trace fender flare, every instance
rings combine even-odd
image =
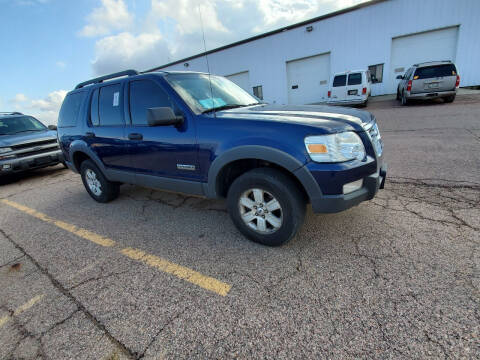
[[[212,163],[208,172],[208,181],[204,185],[204,192],[207,197],[212,198],[217,198],[220,196],[217,191],[218,175],[225,166],[233,161],[245,159],[257,159],[270,162],[282,167],[289,171],[302,184],[310,199],[318,197],[321,193],[320,187],[313,177],[311,173],[305,168],[305,164],[289,154],[278,149],[257,145],[247,145],[233,148],[227,151],[215,159]]]
[[[107,173],[106,169],[103,164],[98,157],[89,147],[83,140],[77,140],[72,142],[69,148],[69,156],[71,160],[72,166],[76,172],[80,172],[80,169],[77,169],[74,160],[73,160],[76,153],[81,152],[88,156],[103,173],[106,177],[108,172]]]

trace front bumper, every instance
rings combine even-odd
[[[364,178],[363,187],[358,190],[347,194],[333,195],[322,195],[315,199],[311,199],[313,211],[316,213],[333,213],[342,211],[357,205],[363,201],[370,200],[375,196],[379,189],[383,189],[384,187],[387,171],[387,167],[385,163],[377,172]]]
[[[63,161],[63,155],[60,149],[56,149],[56,150],[45,153],[38,154],[26,157],[0,160],[0,176],[15,173],[51,166],[55,165]]]

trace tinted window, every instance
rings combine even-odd
[[[362,83],[362,74],[360,73],[353,73],[348,75],[348,85],[358,85]]]
[[[106,86],[100,88],[99,97],[99,112],[100,126],[123,125],[123,112],[121,90],[121,84],[112,85]]]
[[[76,125],[78,113],[85,97],[86,92],[79,92],[77,93],[69,94],[65,99],[62,105],[61,109],[59,113],[58,123],[58,127],[72,127]]]
[[[29,116],[18,117],[6,118],[0,119],[0,135],[10,135],[19,133],[39,131],[44,131],[47,129],[44,125],[34,118]]]
[[[139,81],[134,81],[130,82],[130,112],[133,124],[138,125],[147,125],[147,109],[157,107],[173,107],[166,92],[161,87],[151,80],[141,80]]]
[[[439,65],[419,68],[415,72],[414,78],[417,79],[433,78],[438,77],[454,76],[457,74],[455,66],[452,64],[447,64],[443,65]]]
[[[346,84],[346,75],[338,75],[334,77],[333,86],[334,87],[345,86]]]
[[[99,108],[98,106],[99,90],[95,89],[92,96],[90,114],[91,121],[92,125],[97,126],[100,124],[99,119],[99,111],[98,113]]]

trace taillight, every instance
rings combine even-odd
[[[407,85],[407,89],[405,90],[410,91],[411,91],[412,85],[412,80],[409,80]]]
[[[367,92],[367,88],[365,87],[363,87],[362,92],[362,93],[364,96]]]
[[[331,91],[328,91],[328,98],[332,97],[331,96]]]
[[[460,81],[460,77],[458,74],[456,77],[456,82],[455,87],[459,87]]]

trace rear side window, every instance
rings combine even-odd
[[[414,79],[421,79],[452,76],[457,76],[455,65],[451,64],[443,64],[445,65],[440,65],[418,68],[417,68],[415,72]]]
[[[130,81],[130,95],[129,97],[131,118],[134,125],[147,125],[147,109],[157,107],[173,107],[166,92],[161,87],[151,80]]]
[[[105,86],[100,88],[99,93],[99,126],[109,126],[122,125],[124,124],[123,117],[123,103],[121,93],[121,84],[116,84]]]
[[[345,86],[346,84],[346,80],[347,76],[345,75],[338,75],[334,77],[333,86],[334,87]]]
[[[79,114],[81,106],[85,98],[86,92],[78,92],[71,94],[67,95],[63,103],[59,113],[58,122],[58,127],[72,127],[76,126],[78,114]]]
[[[360,73],[352,73],[348,75],[348,85],[358,85],[362,83],[362,74]]]

